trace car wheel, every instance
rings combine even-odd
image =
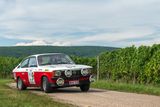
[[[52,89],[47,77],[43,77],[42,80],[42,86],[41,86],[43,91],[46,93],[48,93],[52,91]]]
[[[87,92],[89,89],[90,88],[90,84],[84,84],[79,86],[81,87],[80,88],[82,92]]]
[[[25,90],[26,88],[26,87],[23,82],[21,78],[18,78],[17,83],[17,88],[20,90]]]

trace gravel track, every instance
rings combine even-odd
[[[59,89],[51,93],[47,94],[41,91],[37,88],[28,88],[29,91],[36,94],[41,95],[46,95],[49,97],[53,98],[53,100],[57,101],[72,104],[81,107],[160,107],[160,97],[158,96],[149,95],[130,93],[122,92],[112,91],[97,89],[90,89],[90,91],[85,93],[81,92],[79,88],[77,87],[74,87],[70,88],[65,88]],[[10,87],[15,88],[16,84],[14,83],[8,84]]]

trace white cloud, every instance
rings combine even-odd
[[[135,42],[131,42],[127,43],[130,47],[132,45],[139,46],[144,45],[148,46],[152,46],[154,44],[160,44],[160,38],[156,39],[158,38],[150,40],[144,40]]]
[[[72,44],[69,42],[51,42],[40,40],[36,40],[38,41],[26,42],[17,43],[15,46],[43,46],[41,45],[48,46],[69,46]]]
[[[132,39],[144,37],[150,35],[154,33],[154,30],[147,28],[143,29],[145,28],[141,28],[137,29],[131,30],[128,29],[127,31],[123,31],[114,33],[107,33],[101,34],[90,36],[85,37],[77,41],[84,41],[82,42],[86,41],[86,42],[90,41],[94,42],[97,41],[114,42],[122,41],[128,39]]]
[[[62,0],[6,0],[0,0],[0,29],[1,32],[0,37],[11,39],[24,40],[28,41],[28,40],[32,41],[31,43],[25,42],[21,43],[17,43],[17,45],[39,45],[37,44],[45,45],[49,44],[54,45],[86,45],[84,44],[93,45],[105,45],[103,44],[95,44],[96,41],[102,42],[106,42],[105,46],[106,45],[113,45],[107,43],[109,42],[115,44],[116,41],[117,46],[127,46],[131,44],[124,41],[127,39],[145,38],[152,34],[157,33],[157,28],[154,27],[160,24],[159,18],[160,18],[159,10],[160,11],[160,0],[103,0],[99,1],[95,0],[68,0],[70,1]],[[153,41],[154,44],[154,38],[158,39],[160,37],[155,37],[149,41]],[[135,41],[131,43],[140,44]],[[5,31],[1,31],[2,27]],[[49,40],[49,43],[44,42]],[[87,32],[84,34],[81,32]],[[52,41],[57,41],[53,43]],[[143,43],[143,41],[140,42]]]

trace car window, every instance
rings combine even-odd
[[[37,58],[33,57],[29,59],[29,67],[37,67],[37,64],[36,59]]]
[[[39,66],[49,65],[62,64],[74,64],[74,62],[69,58],[70,57],[64,54],[52,54],[50,55],[42,55],[38,56],[38,62]]]
[[[25,68],[28,67],[28,60],[30,59],[25,59],[21,64],[21,68]]]
[[[43,58],[42,56],[41,63],[43,65],[50,64],[51,62],[50,61],[50,57],[48,56],[44,56]]]

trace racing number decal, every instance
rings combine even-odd
[[[32,69],[31,68],[28,72],[29,82],[31,84],[35,84],[34,73]]]

